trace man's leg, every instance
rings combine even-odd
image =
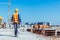
[[[17,32],[19,35],[19,29],[20,27],[18,23],[17,24]]]
[[[17,28],[17,24],[16,22],[15,32],[15,36],[17,36],[18,28],[17,30],[18,26]]]
[[[15,36],[17,36],[16,33],[16,23],[14,23],[14,32]]]
[[[14,34],[15,36],[16,25],[15,23],[14,26]]]

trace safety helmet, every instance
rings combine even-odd
[[[16,11],[18,11],[17,7],[15,10]]]

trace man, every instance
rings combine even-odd
[[[14,30],[15,38],[17,35],[18,29],[18,25],[20,25],[21,21],[21,20],[18,13],[18,9],[15,9],[15,13],[12,15],[12,19],[11,20],[14,26]]]

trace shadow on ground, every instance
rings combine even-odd
[[[0,34],[0,36],[4,36],[11,37],[16,37],[12,35],[8,35]]]

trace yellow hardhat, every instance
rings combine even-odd
[[[15,9],[15,11],[18,11],[18,9]]]

